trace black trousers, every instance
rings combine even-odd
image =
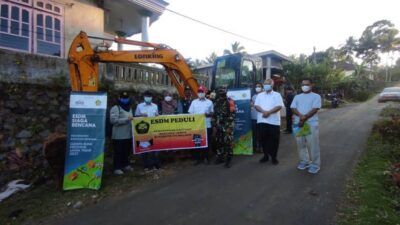
[[[257,120],[253,120],[252,118],[252,131],[253,137],[252,135],[253,147],[253,151],[255,152],[260,145],[259,140],[260,139],[259,136],[259,130],[257,122]]]
[[[291,109],[292,108],[286,108],[286,131],[292,132],[292,117],[293,113]]]
[[[263,150],[265,157],[269,157],[269,156],[274,159],[276,159],[279,146],[280,138],[280,126],[268,124],[266,123],[258,123],[259,129],[260,140]]]
[[[197,161],[201,161],[205,159],[209,160],[209,152],[210,146],[212,142],[211,140],[212,128],[207,128],[207,134],[208,146],[207,148],[195,149],[194,152],[194,156]]]
[[[129,165],[129,159],[132,149],[132,139],[113,139],[113,147],[114,145],[113,158],[114,170],[116,170],[121,169]]]

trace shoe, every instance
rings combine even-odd
[[[302,162],[298,164],[297,169],[302,170],[304,170],[310,167],[310,165],[306,163]]]
[[[122,170],[118,169],[119,170],[114,170],[114,174],[117,175],[123,175],[124,173]]]
[[[274,165],[278,165],[279,163],[279,161],[275,158],[272,159],[272,164]]]
[[[206,165],[210,165],[210,161],[207,157],[205,160],[204,158],[204,164]]]
[[[223,158],[220,156],[218,156],[215,162],[215,164],[220,164],[224,162]]]
[[[309,173],[313,174],[317,174],[320,169],[319,167],[311,165],[308,170]]]
[[[228,156],[226,161],[224,165],[225,168],[230,168],[231,166],[232,156]]]
[[[265,163],[269,161],[269,157],[264,156],[258,161],[261,163]]]
[[[127,166],[124,168],[125,171],[129,171],[130,172],[134,171],[133,167],[129,166]]]
[[[199,165],[200,163],[201,165],[201,161],[200,160],[196,160],[193,164],[195,166]]]

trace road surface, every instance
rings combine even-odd
[[[181,172],[176,176],[164,179],[159,183],[148,186],[145,190],[116,199],[110,199],[85,209],[80,212],[54,224],[73,225],[109,224],[128,225],[136,224],[141,225],[248,225],[256,224],[281,225],[316,225],[335,224],[336,208],[345,187],[345,182],[365,146],[373,122],[378,118],[378,114],[385,104],[378,104],[376,98],[365,103],[359,104],[351,104],[341,108],[320,112],[320,137],[322,166],[319,174],[313,175],[296,169],[298,159],[294,139],[289,135],[282,135],[279,156],[280,163],[277,167],[270,163],[264,164],[257,163],[261,154],[250,157],[235,157],[233,168],[227,169],[216,165],[192,167]]]

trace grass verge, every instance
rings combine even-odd
[[[368,140],[367,148],[355,169],[352,180],[348,184],[346,190],[345,201],[340,207],[338,217],[338,224],[343,225],[362,225],[366,224],[377,225],[391,225],[400,224],[400,188],[396,186],[392,179],[391,173],[393,169],[392,164],[400,162],[400,143],[391,138],[388,141],[388,137],[381,135],[375,127],[382,124],[382,120],[376,123],[373,131]],[[388,118],[384,120],[392,120]],[[396,128],[400,129],[400,126]]]

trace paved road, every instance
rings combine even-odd
[[[312,175],[296,169],[297,155],[294,140],[290,135],[282,135],[281,144],[279,155],[280,164],[276,167],[269,163],[260,165],[258,161],[261,156],[235,158],[234,165],[230,170],[215,165],[194,167],[181,172],[178,176],[165,179],[158,184],[152,185],[142,192],[128,195],[120,199],[112,199],[98,205],[88,208],[73,216],[55,224],[76,225],[104,224],[173,225],[233,225],[237,224],[246,225],[258,224],[279,225],[316,225],[335,224],[334,219],[337,205],[345,185],[345,179],[350,173],[364,147],[373,121],[377,119],[380,109],[385,105],[378,105],[375,98],[366,103],[349,105],[340,109],[328,110],[320,113],[320,131],[322,162],[322,169],[318,175]]]

